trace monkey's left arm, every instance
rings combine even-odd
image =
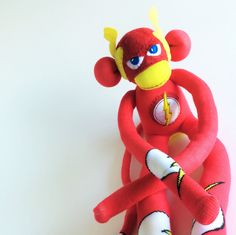
[[[218,121],[217,112],[213,97],[211,92],[209,88],[205,82],[198,77],[192,73],[186,70],[182,69],[176,69],[172,71],[171,79],[175,84],[180,86],[186,89],[192,96],[197,110],[198,118],[198,129],[196,135],[192,137],[190,143],[179,155],[175,157],[176,162],[178,162],[186,173],[191,173],[201,165],[205,160],[210,153],[216,141],[218,128]]]
[[[198,126],[198,130],[195,136],[191,138],[191,142],[183,152],[174,159],[182,167],[185,172],[189,173],[200,166],[204,161],[212,149],[216,141],[217,129],[217,112],[211,92],[207,85],[199,78],[195,75],[185,70],[173,70],[171,80],[179,86],[181,86],[191,93],[197,109],[199,121]],[[192,212],[196,220],[204,224],[209,224],[213,220],[215,215],[218,211],[219,206],[217,200],[206,192],[197,182],[195,182],[176,165],[173,163],[169,168],[165,170],[166,175],[162,180],[175,194],[181,196],[181,198],[186,207]],[[147,176],[129,184],[115,192],[98,205],[94,210],[96,219],[101,222],[105,222],[106,221],[118,213],[131,206],[144,197],[154,192],[156,183],[155,178],[151,175],[147,175]],[[161,159],[172,161],[171,157],[166,158],[163,153],[153,148],[147,155],[149,164],[147,164],[149,170],[159,178],[158,174],[160,166],[163,162],[163,169],[166,165]],[[107,206],[113,208],[108,214],[104,213]],[[138,190],[141,188],[140,193]]]

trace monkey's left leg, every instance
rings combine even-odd
[[[170,214],[168,202],[166,196],[166,190],[162,190],[150,196],[139,202],[137,207],[138,209],[138,230],[137,235],[165,235],[163,234],[171,235],[170,222]]]
[[[204,167],[204,171],[200,183],[203,188],[218,199],[220,205],[219,212],[217,217],[211,224],[207,225],[203,225],[197,222],[194,222],[191,235],[200,235],[204,234],[219,235],[226,235],[226,228],[224,215],[227,209],[228,199],[230,184],[230,170],[228,158],[227,153],[222,143],[218,139],[211,153],[205,161],[203,165]]]
[[[123,226],[120,232],[120,234],[125,235],[133,235],[134,232],[137,226],[137,208],[135,204],[134,206],[133,206],[127,210],[125,215],[124,222]]]

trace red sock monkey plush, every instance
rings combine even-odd
[[[105,222],[122,211],[127,210],[123,227],[120,234],[130,235],[134,234],[149,235],[174,234],[175,229],[169,222],[173,220],[166,194],[168,189],[177,196],[194,217],[193,225],[191,229],[191,235],[213,234],[226,235],[226,229],[224,216],[227,206],[230,181],[230,172],[227,153],[223,145],[217,138],[217,112],[211,92],[205,82],[195,75],[183,69],[171,69],[169,61],[180,61],[188,55],[191,45],[189,36],[181,30],[172,30],[164,37],[157,23],[157,15],[155,10],[150,10],[150,19],[155,29],[139,28],[126,33],[116,45],[117,34],[116,30],[111,28],[105,28],[104,34],[109,43],[110,52],[112,57],[103,57],[96,63],[94,71],[97,81],[104,86],[111,87],[119,83],[121,77],[137,85],[135,89],[126,93],[121,101],[118,114],[118,121],[121,138],[126,148],[124,155],[122,170],[122,178],[124,186],[106,198],[94,209],[95,217],[98,222]],[[173,158],[168,155],[168,143],[171,136],[178,132],[182,132],[189,136],[190,142],[182,152]],[[130,182],[130,162],[132,154],[142,165],[141,175],[137,180]],[[180,87],[184,88],[191,94],[197,110],[198,118],[194,117]],[[205,167],[199,183],[190,177],[191,173],[201,166]],[[137,107],[141,122],[137,128],[133,121],[133,111]]]

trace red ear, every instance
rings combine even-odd
[[[166,39],[170,47],[170,48],[172,59],[170,60],[175,61],[179,61],[184,59],[185,58],[186,58],[190,51],[191,47],[191,40],[187,33],[181,30],[172,30],[166,35]]]
[[[110,57],[104,57],[97,61],[94,68],[94,73],[97,81],[102,85],[106,87],[112,87],[118,84],[121,78],[121,76],[119,72],[114,59]]]

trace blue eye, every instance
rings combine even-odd
[[[157,53],[158,49],[157,45],[154,45],[150,47],[149,51],[152,55],[153,54]]]
[[[133,57],[129,60],[127,61],[127,65],[130,69],[134,70],[139,68],[142,63],[144,58],[143,56],[136,56],[134,57]]]
[[[139,62],[140,61],[139,57],[134,57],[130,59],[130,63],[133,65],[137,65]]]
[[[147,52],[147,55],[150,56],[157,56],[161,54],[161,48],[160,44],[154,44],[156,45],[152,45]]]

